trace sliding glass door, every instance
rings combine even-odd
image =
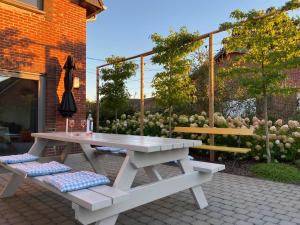
[[[39,81],[37,80],[23,79],[15,77],[6,76],[2,76],[0,71],[0,154],[3,155],[20,154],[28,151],[34,141],[31,136],[31,132],[37,132],[38,128],[38,113]]]

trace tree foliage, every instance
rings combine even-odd
[[[235,79],[246,88],[249,94],[254,97],[262,98],[264,103],[264,115],[266,121],[268,121],[267,107],[268,103],[268,96],[277,95],[286,95],[298,90],[289,84],[287,78],[286,70],[295,67],[300,66],[300,35],[298,19],[290,18],[286,12],[281,9],[289,7],[294,7],[298,1],[292,1],[280,9],[270,8],[264,12],[264,10],[244,12],[236,10],[231,13],[231,16],[235,21],[236,26],[232,25],[233,29],[229,30],[229,36],[223,40],[224,47],[227,52],[243,51],[244,53],[230,61],[228,65],[222,71],[223,74],[230,75],[231,79]],[[269,146],[268,133],[268,123],[266,122],[266,148],[269,162],[271,157]]]
[[[108,67],[101,70],[101,79],[103,80],[103,84],[100,88],[101,102],[102,107],[106,113],[111,114],[117,117],[117,115],[123,113],[127,109],[128,105],[129,98],[130,96],[126,86],[126,80],[135,75],[135,72],[138,66],[132,62],[128,61],[119,62],[125,58],[117,56],[112,56],[106,59],[107,63],[113,64],[109,67]]]
[[[172,113],[173,107],[187,104],[195,100],[195,94],[196,90],[195,86],[189,77],[189,73],[191,69],[191,62],[188,58],[189,54],[199,48],[203,44],[202,40],[194,42],[191,42],[200,35],[197,33],[189,33],[185,27],[182,27],[179,32],[171,31],[167,38],[155,33],[150,37],[156,46],[153,49],[156,54],[152,58],[152,62],[163,66],[164,71],[156,74],[152,82],[152,86],[154,89],[154,97],[159,105],[168,109],[170,116]],[[170,125],[171,127],[171,115],[170,117]]]

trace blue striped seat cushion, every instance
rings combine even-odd
[[[53,186],[59,190],[61,192],[68,192],[77,190],[84,189],[91,187],[108,184],[110,183],[110,181],[106,176],[92,172],[88,171],[78,171],[80,172],[67,173],[59,174],[51,176],[46,177],[43,181]]]
[[[4,156],[1,156],[0,158],[0,162],[6,164],[12,164],[28,162],[35,161],[39,158],[38,157],[27,153],[23,154],[15,155]]]
[[[43,163],[33,162],[16,164],[14,167],[14,168],[31,177],[48,175],[65,172],[67,172],[71,170],[71,168],[63,164],[53,161],[48,163]]]
[[[109,147],[103,146],[101,147],[96,147],[96,150],[99,151],[106,152],[110,152],[116,154],[122,153],[126,154],[127,153],[127,149],[118,147]]]

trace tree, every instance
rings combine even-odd
[[[188,57],[189,54],[199,48],[203,44],[202,40],[194,42],[190,42],[198,37],[199,33],[189,33],[185,27],[182,27],[179,32],[171,31],[168,37],[163,37],[155,32],[151,37],[152,41],[157,45],[153,49],[156,54],[151,58],[152,62],[163,66],[164,71],[156,74],[152,82],[152,87],[155,89],[153,94],[158,104],[159,105],[168,109],[169,115],[169,138],[172,134],[172,114],[174,106],[181,106],[192,102],[195,98],[195,94],[196,90],[195,86],[191,80],[189,74],[191,67],[191,63]]]
[[[248,12],[243,12],[237,9],[231,13],[231,17],[236,21],[233,23],[226,23],[221,25],[221,29],[232,28],[229,31],[230,36],[223,40],[224,48],[228,52],[244,49],[244,53],[233,59],[223,68],[222,73],[226,75],[230,75],[230,79],[236,79],[241,85],[245,87],[251,96],[262,99],[264,106],[264,114],[266,143],[267,161],[271,163],[271,155],[269,143],[268,114],[268,97],[276,95],[287,95],[297,90],[286,82],[287,78],[286,71],[287,69],[296,67],[300,65],[300,43],[299,20],[289,17],[285,10],[299,8],[299,0],[294,0],[289,2],[283,7],[277,9],[272,7],[266,10],[252,10]]]
[[[106,112],[112,112],[117,120],[118,114],[123,113],[127,109],[130,95],[127,89],[126,84],[126,80],[133,76],[138,66],[132,62],[126,61],[119,62],[124,59],[123,57],[111,56],[105,60],[112,65],[111,67],[102,69],[101,72],[102,76],[101,77],[104,83],[100,89],[100,95],[102,95],[101,101],[103,109],[106,109]]]

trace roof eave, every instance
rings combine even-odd
[[[82,0],[79,2],[80,6],[84,7],[86,10],[86,18],[89,19],[93,18],[94,17],[98,14],[105,10],[106,10],[106,6],[104,4],[102,0]]]

